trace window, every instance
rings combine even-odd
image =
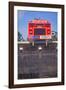
[[[40,29],[42,28],[38,29],[40,28],[36,29],[34,29],[34,35],[45,35],[46,33],[45,29]]]

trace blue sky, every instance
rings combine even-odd
[[[18,23],[18,30],[22,35],[25,40],[27,39],[27,37],[28,31],[27,33],[28,29],[28,22],[36,18],[39,19],[39,18],[42,19],[48,20],[52,25],[52,31],[56,31],[57,33],[57,12],[52,12],[38,11],[30,11],[22,10],[18,10],[17,17],[18,21],[17,25]]]

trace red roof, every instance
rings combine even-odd
[[[44,24],[45,23],[49,23],[48,20],[42,20],[36,19],[34,20],[33,20],[29,23],[40,23]]]

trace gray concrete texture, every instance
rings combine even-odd
[[[38,45],[33,46],[29,44],[30,45],[26,44],[18,44],[18,79],[26,79],[41,78],[48,78],[57,77],[57,51],[56,47],[57,49],[57,44],[53,43],[54,44],[50,44],[46,47],[45,45]],[[41,46],[42,48],[42,50],[38,50],[38,47]],[[19,50],[19,48],[20,48],[23,47],[23,50]]]

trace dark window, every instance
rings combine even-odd
[[[36,24],[36,25],[40,26],[38,25],[42,26],[45,24]]]
[[[32,34],[31,31],[30,34]]]
[[[30,23],[29,26],[32,27],[36,24],[33,23]]]
[[[43,26],[50,27],[50,24],[46,24]]]
[[[45,29],[40,29],[42,28],[38,29],[34,29],[34,35],[45,35],[46,33]]]

